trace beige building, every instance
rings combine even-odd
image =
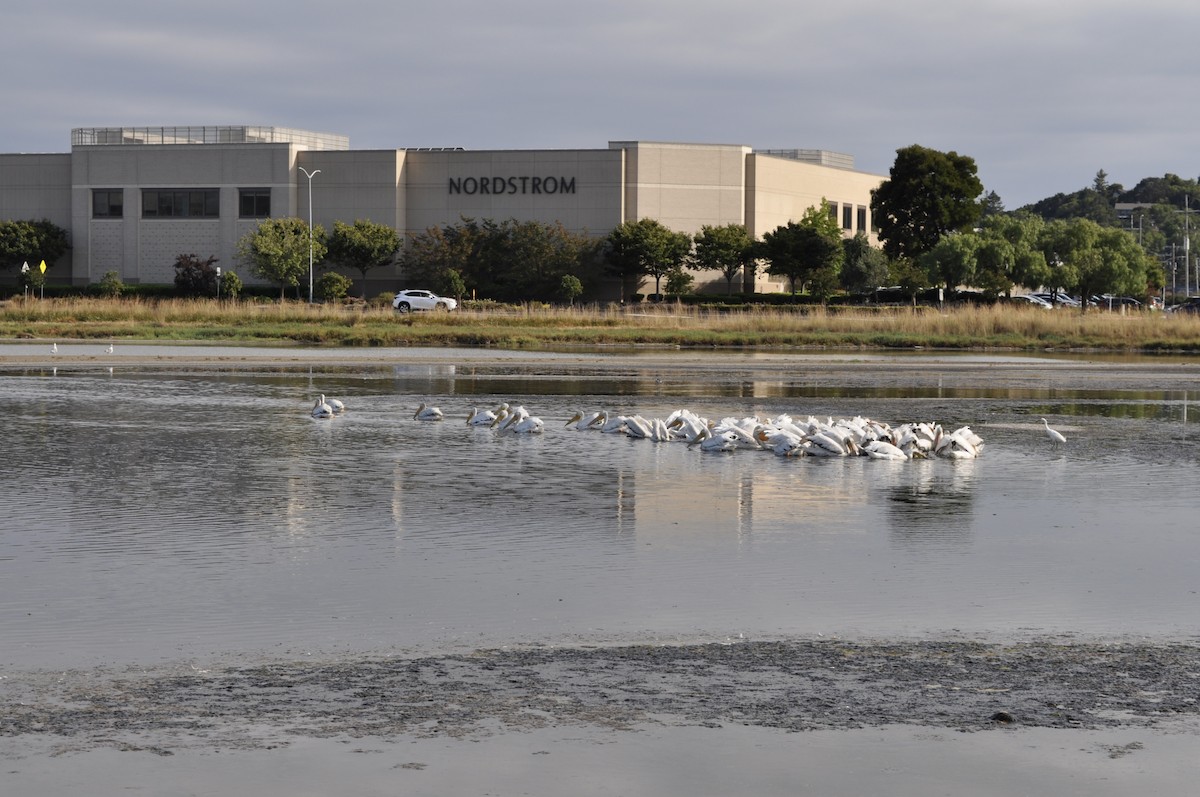
[[[114,269],[126,283],[170,283],[174,277],[173,265],[178,254],[212,257],[254,283],[236,258],[237,241],[264,218],[295,216],[331,228],[334,222],[368,219],[411,235],[468,218],[559,223],[574,232],[601,238],[621,222],[650,217],[677,231],[696,234],[703,225],[744,224],[754,237],[801,217],[808,208],[828,199],[846,235],[872,230],[869,193],[885,178],[854,170],[851,157],[818,150],[754,150],[746,146],[632,141],[611,141],[606,149],[574,150],[350,149],[347,137],[272,126],[83,128],[73,130],[69,154],[0,154],[0,219],[47,219],[69,230],[72,250],[47,275],[53,281],[87,285]],[[372,271],[367,293],[405,287],[399,265]],[[724,280],[716,273],[699,273],[695,283],[700,290],[724,291]],[[784,284],[760,273],[746,290],[783,291]]]

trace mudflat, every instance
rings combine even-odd
[[[133,664],[61,671],[0,670],[0,782],[6,795],[114,794],[137,790],[158,794],[732,794],[1089,794],[1192,794],[1200,771],[1200,647],[1195,639],[1079,638],[967,639],[948,634],[944,639],[736,639],[706,644],[619,643],[297,660],[232,660],[145,667]],[[569,373],[615,370],[679,372],[697,380],[836,372],[842,382],[877,382],[885,369],[891,384],[1028,385],[1111,390],[1189,390],[1200,387],[1200,366],[1189,360],[1030,359],[994,354],[963,356],[743,352],[532,353],[473,350],[371,351],[117,346],[112,355],[64,346],[57,358],[0,345],[0,367],[254,367],[266,363],[464,363]]]

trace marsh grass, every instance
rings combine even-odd
[[[730,311],[674,305],[596,306],[549,308],[535,305],[404,315],[376,306],[309,305],[304,303],[220,303],[214,300],[69,298],[60,300],[12,301],[0,305],[0,338],[93,338],[283,342],[343,346],[460,345],[529,348],[550,345],[662,345],[708,347],[816,347],[1076,349],[1200,351],[1200,316],[1142,312],[1124,314],[1094,310],[1086,312],[998,306],[953,308],[943,312],[930,308],[755,308]]]

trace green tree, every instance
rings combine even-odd
[[[985,217],[977,237],[979,242],[976,254],[976,272],[973,284],[981,289],[989,296],[1011,295],[1012,288],[1016,285],[1036,287],[1049,281],[1050,273],[1044,254],[1039,247],[1039,240],[1044,224],[1040,218],[1025,212]]]
[[[891,262],[889,266],[889,272],[892,282],[900,288],[902,293],[910,299],[911,303],[915,308],[917,295],[923,290],[930,286],[930,279],[928,273],[914,260],[910,258],[901,258]]]
[[[262,221],[257,229],[244,235],[238,242],[238,256],[256,276],[278,283],[280,287],[280,302],[284,299],[286,288],[290,286],[298,286],[303,278],[309,274],[310,263],[319,264],[324,260],[326,254],[325,231],[319,224],[310,229],[306,222],[297,218],[271,218]]]
[[[1041,248],[1050,267],[1052,287],[1065,289],[1082,297],[1081,307],[1086,310],[1088,297],[1099,294],[1114,293],[1144,296],[1155,264],[1138,244],[1134,236],[1122,229],[1102,226],[1094,221],[1082,219],[1056,220],[1046,225],[1041,238]]]
[[[869,293],[886,284],[888,280],[888,259],[882,250],[871,245],[866,232],[860,231],[855,236],[843,240],[844,257],[840,275],[841,286],[851,293]]]
[[[719,271],[727,282],[727,294],[733,294],[732,285],[735,277],[753,262],[753,250],[754,242],[744,225],[733,223],[720,226],[703,225],[694,240],[694,250],[690,264],[693,269]]]
[[[661,280],[672,268],[683,264],[690,253],[691,239],[686,233],[673,232],[656,220],[647,218],[636,221],[626,221],[614,228],[605,240],[604,258],[608,266],[609,273],[622,279],[622,297],[636,292],[642,278],[646,276],[654,276],[657,294]]]
[[[560,224],[550,224],[534,221],[524,222],[463,219],[461,223],[444,228],[432,228],[411,240],[403,257],[404,274],[409,283],[441,284],[451,270],[457,272],[466,290],[501,301],[553,300],[557,297],[563,275],[575,275],[587,291],[589,276],[582,263],[596,245],[585,236],[572,233]],[[440,291],[452,295],[444,286]]]
[[[314,289],[315,297],[324,302],[339,302],[346,298],[353,283],[350,278],[338,273],[330,271],[323,274],[316,281]]]
[[[789,282],[790,292],[795,296],[798,286],[808,282],[814,295],[824,301],[836,286],[838,275],[844,256],[841,229],[829,212],[829,203],[823,199],[820,206],[808,208],[799,222],[791,222],[764,234],[762,243],[757,247],[757,255],[767,262],[767,272],[775,276],[785,277]]]
[[[47,220],[34,221],[24,220],[0,221],[0,268],[18,268],[27,262],[33,270],[44,260],[50,268],[66,253],[69,247],[67,231]]]
[[[974,159],[952,152],[945,153],[917,145],[913,145],[899,150],[887,180],[872,191],[871,206],[885,252],[892,258],[908,257],[912,259],[931,250],[944,235],[950,232],[969,230],[983,210],[978,199],[983,189]]]
[[[568,304],[573,306],[574,302],[583,293],[583,287],[581,281],[575,276],[571,274],[567,274],[562,276],[559,294]]]
[[[679,296],[683,294],[691,292],[696,278],[681,265],[672,268],[666,276],[666,293],[672,295]]]
[[[947,290],[953,290],[961,285],[972,284],[975,276],[979,241],[978,236],[971,234],[950,234],[945,236],[930,250],[917,257],[917,262],[933,282],[943,284]]]
[[[367,271],[393,263],[401,245],[401,237],[395,229],[386,225],[360,219],[350,225],[336,220],[328,241],[327,259],[336,265],[358,271],[362,274],[363,295],[365,299]]]
[[[467,291],[466,284],[459,271],[455,269],[446,269],[433,284],[435,292],[440,295],[451,296],[461,303],[463,298]]]

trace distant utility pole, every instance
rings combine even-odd
[[[1175,212],[1184,214],[1185,218],[1184,257],[1185,293],[1185,297],[1190,297],[1191,293],[1191,271],[1190,248],[1190,215],[1193,211],[1190,207],[1190,195],[1185,194],[1185,206],[1184,210]],[[1197,289],[1200,290],[1200,268],[1199,266],[1196,280],[1197,284]]]

